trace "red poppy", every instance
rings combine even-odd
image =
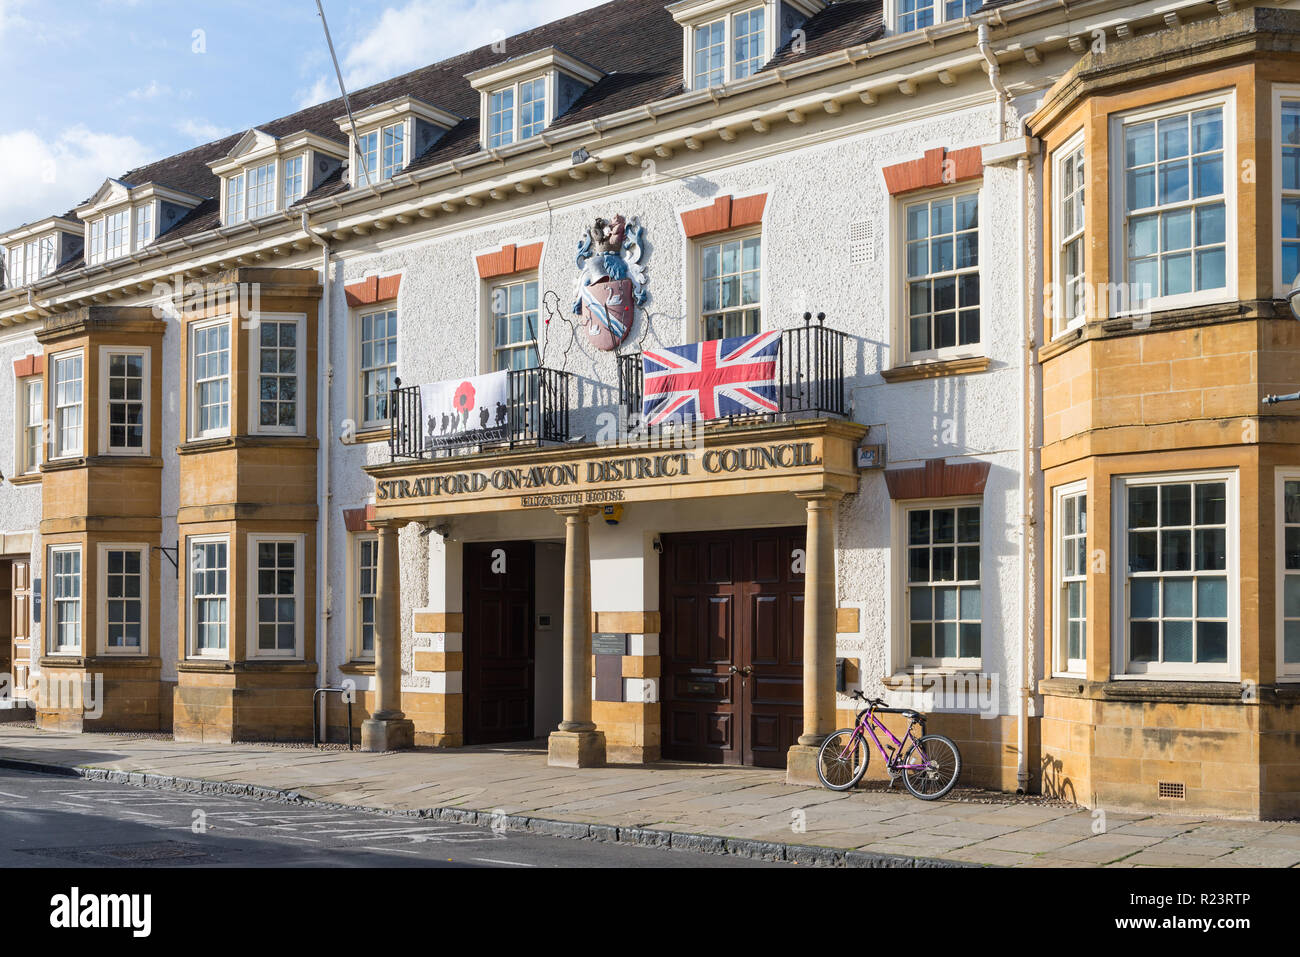
[[[456,410],[461,413],[465,413],[472,410],[474,406],[476,395],[475,390],[471,383],[467,381],[461,384],[457,389],[454,395],[453,404]]]

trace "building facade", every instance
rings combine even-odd
[[[363,747],[456,746],[546,737],[552,763],[575,766],[677,759],[784,767],[791,781],[812,781],[821,737],[851,721],[854,689],[920,708],[961,746],[968,784],[1055,793],[1083,803],[1286,817],[1300,808],[1300,719],[1287,700],[1300,619],[1300,469],[1294,413],[1259,404],[1299,370],[1300,329],[1284,303],[1297,248],[1287,143],[1299,151],[1292,10],[1227,4],[822,2],[818,0],[621,0],[353,94],[309,109],[111,179],[78,209],[4,234],[0,398],[14,409],[14,428],[1,437],[0,556],[13,686],[44,728],[171,731],[180,740],[308,739],[317,687],[354,688]],[[331,693],[316,705],[331,737],[346,734],[347,708]],[[661,396],[667,372],[714,383]]]

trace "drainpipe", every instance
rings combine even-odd
[[[1001,80],[999,64],[989,45],[988,25],[981,23],[977,29],[977,49],[987,63],[987,70],[990,83],[997,96],[998,114],[998,139],[1005,137],[1005,124],[1008,95],[1007,91]]]
[[[1034,648],[1037,574],[1033,564],[1035,559],[1034,536],[1035,531],[1033,477],[1035,465],[1035,422],[1037,406],[1033,383],[1034,315],[1030,293],[1030,256],[1027,251],[1030,238],[1030,157],[1021,155],[1017,164],[1021,205],[1020,237],[1023,254],[1019,280],[1023,317],[1020,384],[1022,417],[1020,484],[1021,535],[1019,568],[1021,611],[1022,683],[1017,727],[1018,740],[1017,793],[1028,793],[1030,782],[1029,753],[1029,712],[1033,700],[1035,659]]]
[[[333,371],[331,352],[331,247],[324,234],[310,226],[308,214],[304,211],[301,218],[302,230],[322,251],[323,300],[318,316],[318,432],[320,468],[318,494],[318,567],[317,594],[318,624],[317,636],[318,688],[328,684],[328,645],[331,610],[329,606],[329,537],[331,501],[331,457],[333,428],[331,412],[331,398]],[[328,740],[327,695],[321,695],[319,704],[321,725]]]

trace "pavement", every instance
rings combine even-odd
[[[0,869],[21,868],[328,867],[409,868],[550,868],[561,867],[788,868],[796,865],[743,857],[658,849],[625,843],[580,840],[343,808],[324,809],[301,803],[259,801],[245,796],[172,791],[64,776],[0,769]]]
[[[577,770],[548,767],[544,745],[432,749],[377,754],[307,746],[186,744],[158,736],[56,733],[8,723],[0,726],[0,767],[52,771],[149,788],[241,796],[319,807],[343,807],[493,829],[810,864],[917,867],[994,865],[1020,867],[1294,867],[1300,864],[1300,822],[1254,822],[1088,809],[1046,799],[958,789],[947,799],[927,803],[874,783],[846,793],[785,785],[783,771],[674,762]]]

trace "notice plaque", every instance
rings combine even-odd
[[[617,655],[622,656],[627,654],[628,638],[628,633],[592,633],[592,649],[594,655]]]

